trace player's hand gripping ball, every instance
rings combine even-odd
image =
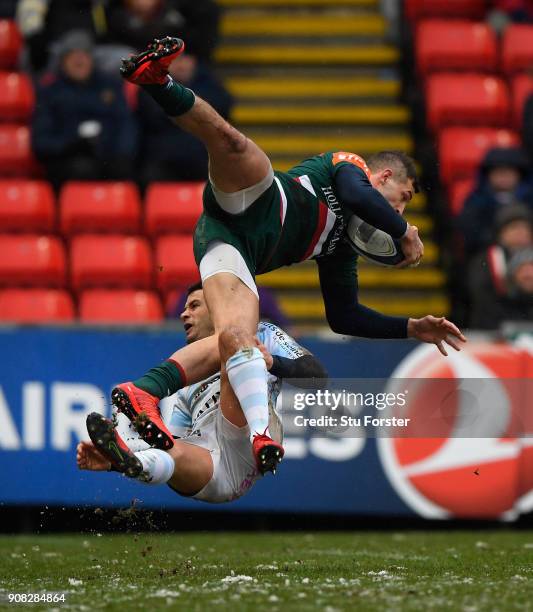
[[[370,225],[355,215],[352,215],[347,225],[346,234],[348,242],[355,251],[366,259],[374,263],[384,266],[394,267],[403,262],[405,258],[404,254],[401,248],[400,241],[392,238],[389,234]]]

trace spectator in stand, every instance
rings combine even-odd
[[[135,52],[142,50],[153,39],[168,36],[175,36],[186,39],[187,50],[203,61],[209,61],[218,38],[219,9],[214,0],[110,0],[106,11],[109,35],[111,42],[118,43],[131,48]]]
[[[48,68],[54,45],[66,32],[73,30],[83,30],[91,33],[94,39],[100,39],[105,36],[105,20],[104,5],[107,0],[19,0],[16,13],[17,24],[24,38],[28,57],[26,63],[28,70],[38,73]]]
[[[509,263],[509,271],[511,287],[510,292],[510,301],[505,315],[507,319],[516,321],[523,320],[533,323],[533,246],[519,251],[514,255]]]
[[[45,166],[48,177],[56,189],[67,179],[88,180],[123,180],[132,178],[137,142],[137,127],[133,116],[126,104],[121,83],[101,74],[95,69],[92,54],[92,40],[88,33],[74,30],[63,37],[58,48],[58,71],[43,78],[36,95],[36,104],[32,128],[32,146],[37,157]]]
[[[492,7],[488,14],[488,20],[493,29],[500,35],[511,22],[519,23],[533,23],[533,0],[492,0]]]
[[[15,16],[17,5],[17,0],[0,0],[0,18],[13,19]]]
[[[510,283],[513,279],[513,270],[511,264],[515,255],[533,247],[533,216],[527,208],[522,205],[511,205],[499,211],[496,217],[496,228],[495,243],[476,256],[469,265],[468,278],[468,287],[471,305],[469,327],[477,329],[495,329],[506,316],[508,308],[520,307],[522,300],[522,293],[513,290],[523,285],[520,281]]]
[[[140,91],[137,108],[141,139],[140,181],[143,188],[153,181],[195,181],[208,180],[208,160],[206,148],[198,139],[172,125],[160,106],[146,92]],[[228,119],[233,101],[230,95],[214,75],[208,66],[199,62],[194,55],[186,53],[172,63],[169,72],[175,80],[190,88],[215,108],[224,118]]]
[[[522,150],[517,148],[495,148],[488,152],[481,165],[477,184],[474,189],[466,199],[462,212],[458,220],[459,228],[464,238],[465,252],[468,259],[477,252],[491,244],[494,233],[494,222],[496,213],[504,207],[520,201],[533,211],[533,193],[528,160]]]

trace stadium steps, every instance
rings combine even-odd
[[[378,98],[390,105],[400,93],[400,81],[396,78],[383,79],[373,73],[365,76],[354,76],[348,72],[337,76],[323,75],[318,88],[315,76],[295,75],[289,77],[272,71],[269,76],[262,75],[254,76],[238,75],[227,77],[225,83],[231,93],[243,102],[255,101],[260,103],[266,100],[270,103],[274,100],[290,100],[294,102],[324,100],[328,102],[334,99],[342,100],[344,104],[355,104],[369,99]]]
[[[362,262],[358,267],[359,285],[361,289],[377,290],[381,289],[402,290],[407,287],[409,290],[440,289],[444,287],[446,279],[442,272],[433,266],[421,266],[417,269],[413,268],[398,270],[385,270],[373,265]],[[299,268],[293,267],[274,271],[264,275],[260,279],[261,285],[277,289],[315,289],[319,287],[319,283],[317,265],[313,262],[298,264]]]
[[[254,11],[228,13],[223,17],[221,25],[221,32],[223,36],[238,36],[242,38],[258,36],[285,37],[322,37],[326,31],[329,36],[355,36],[366,37],[379,36],[383,37],[386,33],[386,23],[382,16],[374,13],[362,14],[355,14],[336,11],[317,15],[307,13],[299,14],[295,20],[294,13],[280,10],[274,12]]]
[[[248,8],[265,7],[277,9],[281,6],[285,8],[290,7],[296,8],[323,7],[326,0],[218,0],[218,4],[227,8]],[[380,0],[336,0],[330,4],[338,7],[367,8],[377,10]]]
[[[221,75],[236,101],[231,120],[270,155],[275,169],[285,171],[305,158],[327,150],[353,151],[365,157],[384,149],[400,149],[412,153],[414,146],[410,130],[410,112],[399,100],[401,86],[397,66],[401,54],[387,38],[387,24],[380,12],[377,0],[219,0],[224,12],[222,19],[222,41],[215,55]],[[418,226],[426,248],[424,260],[418,269],[390,270],[359,260],[361,301],[388,314],[415,316],[433,311],[437,314],[448,311],[444,288],[445,280],[438,267],[439,251],[432,240],[433,222],[426,212],[426,197],[419,193],[409,206],[408,220]],[[297,325],[321,325],[325,323],[315,262],[307,262],[258,277],[259,283],[276,289],[283,305]]]
[[[282,129],[277,126],[270,129],[262,130],[256,129],[246,129],[247,135],[255,141],[273,157],[289,156],[293,159],[301,160],[306,157],[328,150],[343,150],[355,152],[364,156],[386,149],[400,149],[410,152],[413,148],[413,141],[409,132],[402,130],[397,131],[372,129],[366,133],[361,130],[350,130],[346,129],[338,130],[313,128],[313,130],[299,130],[293,126]]]
[[[240,44],[229,44],[221,45],[215,53],[215,59],[220,64],[273,64],[293,66],[308,65],[319,65],[326,66],[330,64],[356,66],[386,66],[399,61],[399,54],[395,47],[388,45],[348,45],[322,46],[310,44],[301,44],[290,46],[257,45],[249,46],[242,40]]]
[[[409,119],[409,111],[404,107],[393,105],[367,106],[341,105],[274,105],[270,106],[255,104],[238,104],[232,113],[233,120],[240,125],[255,125],[259,123],[263,125],[276,125],[282,123],[294,125],[312,125],[318,123],[325,125],[367,125],[371,123],[377,125],[404,125]]]
[[[378,294],[362,290],[359,295],[360,302],[368,307],[390,316],[422,317],[430,313],[440,313],[449,311],[449,301],[445,292],[413,292],[402,296],[396,292],[382,292]],[[324,307],[322,299],[316,292],[301,292],[297,294],[281,293],[279,299],[280,304],[286,314],[301,326],[314,325],[324,325],[325,317]]]

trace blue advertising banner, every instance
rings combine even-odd
[[[6,504],[42,504],[69,505],[86,504],[124,506],[136,498],[142,500],[144,507],[183,508],[209,508],[207,504],[180,497],[167,488],[142,485],[115,474],[80,472],[75,465],[75,447],[80,439],[87,439],[85,416],[91,410],[110,414],[109,391],[119,382],[137,377],[150,367],[164,360],[184,341],[183,334],[166,329],[112,330],[108,329],[23,327],[0,329],[2,357],[0,395],[0,501]],[[307,439],[303,436],[286,438],[286,459],[275,477],[268,475],[240,500],[231,504],[231,509],[324,512],[373,513],[406,513],[410,512],[388,484],[376,453],[375,441],[362,439],[346,440]],[[339,377],[372,376],[387,377],[401,358],[415,346],[410,342],[327,342],[309,338],[301,341],[323,361],[331,374]]]
[[[94,410],[110,415],[109,392],[115,384],[139,376],[150,367],[163,361],[184,343],[183,333],[167,328],[118,329],[104,328],[7,327],[0,329],[1,364],[0,385],[0,504],[128,506],[135,498],[146,508],[199,509],[222,508],[181,497],[164,486],[141,485],[115,473],[92,473],[76,469],[75,448],[80,439],[87,439],[85,416]],[[456,446],[432,445],[426,441],[386,441],[361,437],[340,439],[320,437],[307,430],[285,432],[285,458],[276,475],[263,478],[243,498],[226,506],[230,510],[341,513],[373,515],[419,515],[436,518],[452,516],[505,516],[509,519],[532,508],[533,472],[533,444],[530,439],[510,440],[466,442],[467,453]],[[304,337],[300,342],[320,358],[333,378],[386,378],[391,375],[415,378],[425,369],[428,377],[457,377],[470,370],[497,377],[533,375],[531,346],[481,345],[445,360],[433,346],[422,346],[410,341],[323,340]]]

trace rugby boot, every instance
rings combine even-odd
[[[158,405],[160,399],[137,387],[131,381],[117,385],[112,391],[111,396],[113,405],[130,420],[138,433],[150,446],[163,450],[169,450],[174,445],[173,436],[164,423]]]
[[[178,38],[166,37],[161,39],[156,39],[148,46],[146,50],[136,55],[133,55],[126,59],[122,59],[122,63],[120,70],[121,75],[128,81],[137,85],[161,84],[162,85],[166,83],[168,79],[168,69],[173,60],[181,54],[185,48],[184,42]]]
[[[270,471],[275,474],[278,463],[281,461],[284,454],[284,450],[282,446],[266,435],[266,431],[262,434],[255,434],[252,443],[254,456],[258,470],[264,475],[265,473]]]
[[[111,464],[113,470],[122,473],[131,478],[136,478],[143,472],[143,466],[139,460],[128,447],[116,430],[112,421],[99,413],[93,412],[87,416],[86,423],[87,429],[91,440],[96,448]]]

